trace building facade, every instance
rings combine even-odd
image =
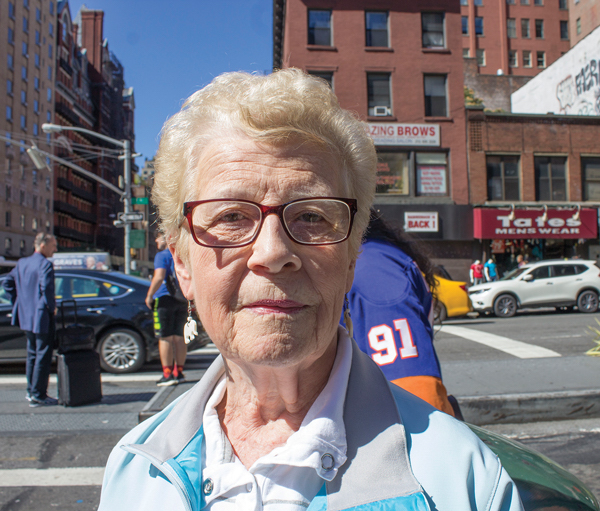
[[[464,57],[476,58],[479,74],[498,74],[524,76],[533,76],[550,65],[570,49],[569,4],[575,0],[461,0],[462,45]]]
[[[53,232],[53,202],[51,174],[46,170],[38,170],[27,155],[25,146],[35,144],[42,150],[50,151],[49,138],[41,132],[41,124],[51,121],[54,115],[55,39],[57,28],[57,5],[55,1],[41,0],[0,0],[0,112],[0,219],[0,254],[9,259],[31,254],[34,250],[33,241],[36,234],[41,231]],[[14,140],[15,144],[10,144],[6,139]]]
[[[576,0],[568,0],[569,14],[569,31],[571,48],[575,45],[589,34],[600,25],[600,0],[588,0],[584,1]]]
[[[460,6],[451,1],[437,0],[415,3],[410,1],[374,0],[276,0],[274,10],[274,68],[296,67],[327,80],[344,108],[354,111],[367,123],[379,156],[375,206],[393,223],[426,240],[435,261],[462,274],[466,273],[471,256],[471,245],[463,242],[473,240],[467,170]]]

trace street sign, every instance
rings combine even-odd
[[[118,214],[118,219],[122,221],[127,223],[134,222],[144,221],[145,217],[145,216],[144,212],[135,212],[125,213],[123,212]]]
[[[132,197],[131,200],[131,204],[134,205],[148,205],[149,203],[149,198],[147,197]]]
[[[113,223],[114,226],[120,228],[125,226],[124,222],[120,220],[114,220]]]

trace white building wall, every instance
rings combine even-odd
[[[512,113],[518,113],[544,114],[548,113],[574,115],[600,115],[600,27],[598,27],[569,51],[550,66],[512,94],[511,99]]]

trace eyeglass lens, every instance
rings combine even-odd
[[[251,241],[261,226],[261,210],[256,204],[240,201],[212,201],[199,204],[193,209],[192,222],[195,235],[200,243],[209,246],[237,246]],[[283,209],[283,221],[291,238],[299,243],[312,244],[334,243],[343,240],[348,234],[351,221],[351,211],[346,203],[332,199],[307,199],[290,203]]]

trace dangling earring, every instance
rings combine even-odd
[[[184,335],[185,343],[189,344],[198,334],[197,322],[195,320],[192,315],[192,303],[188,300],[188,316],[187,321],[184,327]]]
[[[351,339],[353,339],[353,326],[350,311],[349,305],[349,301],[347,295],[345,295],[344,304],[344,309],[343,313],[344,315],[344,322],[347,330]]]

